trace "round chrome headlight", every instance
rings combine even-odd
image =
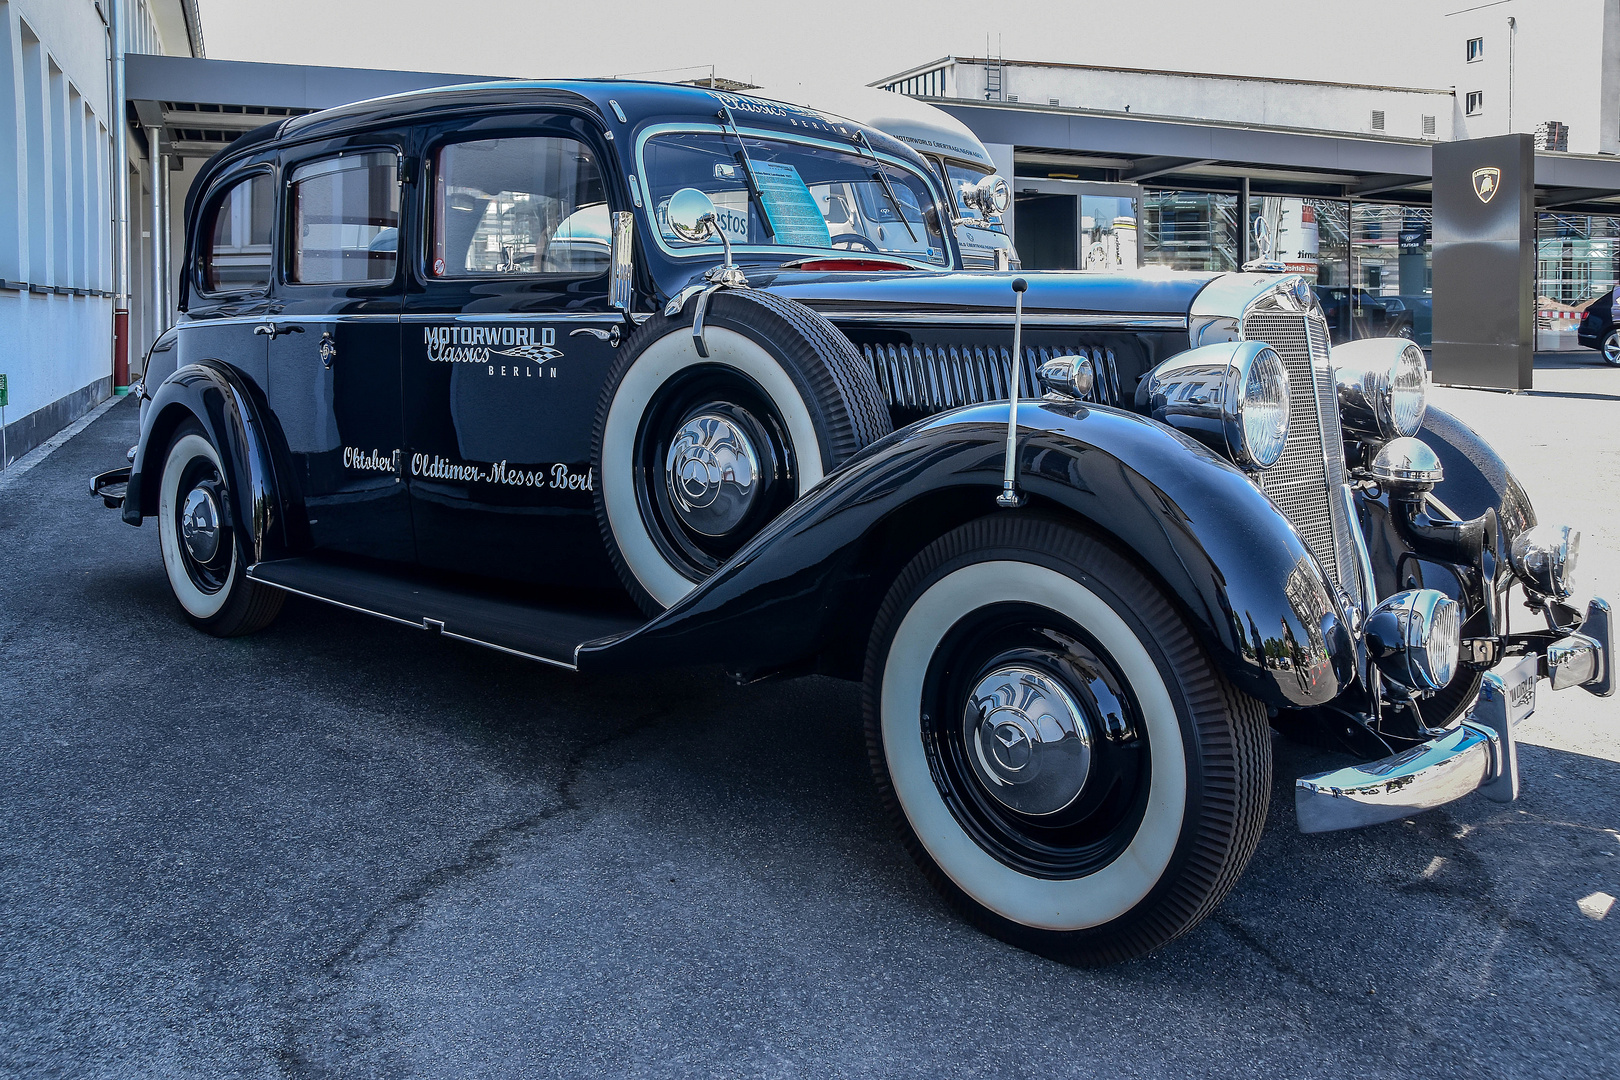
[[[1331,350],[1343,425],[1357,435],[1383,440],[1413,436],[1421,429],[1426,409],[1429,376],[1427,364],[1420,347],[1404,339],[1382,338],[1347,342]]]
[[[1379,603],[1366,621],[1365,632],[1369,654],[1388,680],[1410,691],[1427,693],[1444,688],[1454,677],[1460,652],[1461,611],[1457,603],[1436,589],[1418,589],[1398,593]]]
[[[1228,341],[1205,346],[1174,355],[1149,372],[1137,389],[1137,401],[1152,418],[1199,440],[1250,472],[1270,467],[1280,459],[1287,440],[1289,420],[1289,378],[1277,351],[1260,341]]]
[[[1510,561],[1515,572],[1528,589],[1542,596],[1560,600],[1567,599],[1574,591],[1574,574],[1579,550],[1580,534],[1565,525],[1539,525],[1516,536],[1510,549]]]
[[[1240,462],[1264,469],[1273,466],[1283,453],[1288,429],[1289,393],[1287,372],[1279,355],[1269,347],[1254,353],[1245,371],[1240,366],[1236,373],[1240,390],[1234,403],[1240,434],[1236,448]]]

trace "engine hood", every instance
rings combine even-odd
[[[750,272],[751,283],[793,299],[833,317],[840,312],[903,313],[1010,313],[1015,302],[1011,282],[1020,276],[1029,283],[1024,298],[1024,312],[1038,315],[1083,314],[1187,317],[1193,298],[1211,281],[1221,275],[1157,270],[1149,272],[1119,273],[1085,271],[1043,271],[1003,272],[989,271],[852,273]]]

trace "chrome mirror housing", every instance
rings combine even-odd
[[[688,187],[676,191],[670,198],[666,208],[666,216],[670,227],[680,239],[690,243],[699,243],[720,232],[715,205],[707,194],[697,189]]]

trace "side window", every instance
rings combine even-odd
[[[609,264],[609,215],[600,170],[589,147],[574,139],[562,137],[517,137],[454,143],[441,148],[436,156],[433,239],[429,270],[432,277],[449,278],[490,275],[592,275],[605,272]]]
[[[202,291],[210,293],[227,293],[265,290],[269,285],[272,259],[271,246],[274,209],[274,186],[271,173],[260,173],[237,182],[215,196],[202,222],[198,259],[199,280]]]
[[[304,163],[293,171],[289,185],[289,246],[288,281],[303,284],[392,281],[397,263],[400,205],[396,155],[391,152],[365,152]]]

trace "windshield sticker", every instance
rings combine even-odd
[[[791,246],[831,247],[831,236],[827,223],[814,197],[796,169],[790,164],[771,162],[754,162],[753,169],[765,211],[774,229],[778,243]]]

